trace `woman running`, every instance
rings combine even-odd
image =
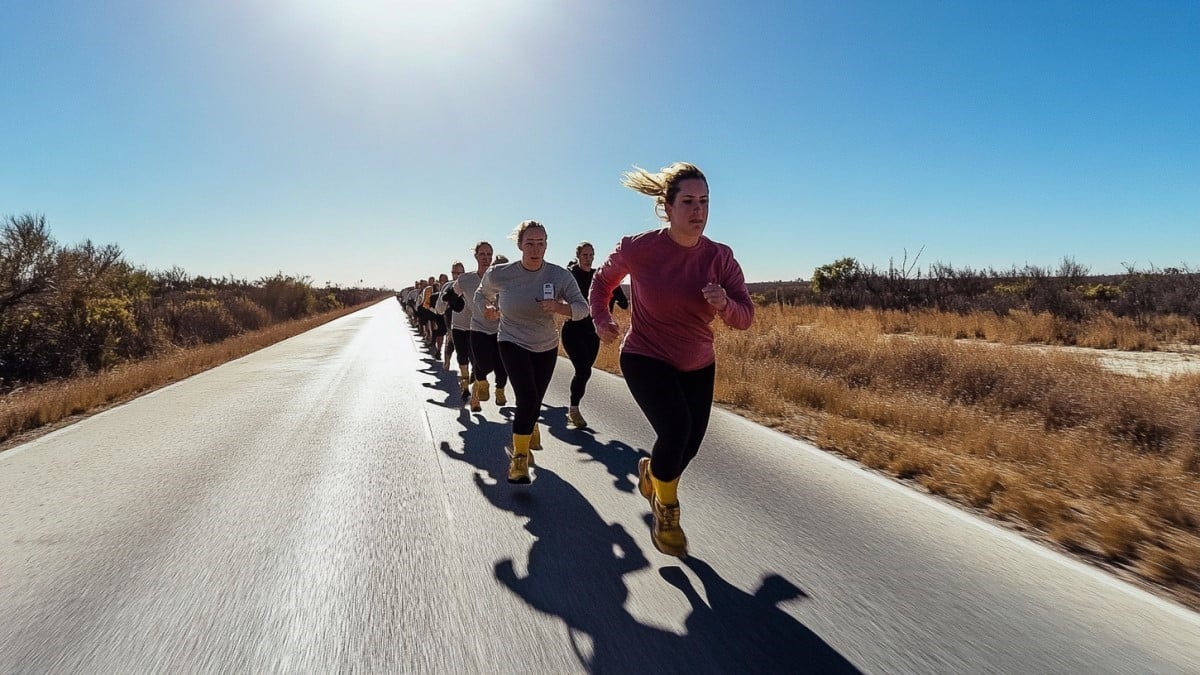
[[[456,317],[460,311],[465,317],[459,319],[458,327],[467,326],[465,338],[469,349],[470,369],[464,373],[460,355],[460,378],[465,377],[469,393],[464,390],[471,412],[481,412],[481,402],[491,398],[487,378],[494,370],[497,390],[497,405],[505,405],[504,388],[507,383],[507,375],[498,356],[496,345],[496,336],[499,322],[485,318],[475,304],[475,294],[481,279],[493,262],[493,247],[487,241],[479,241],[474,248],[474,255],[477,265],[476,270],[460,276],[456,284],[456,295],[463,299],[463,309],[459,310],[455,304]]]
[[[459,330],[456,335],[455,325],[462,325],[462,318],[456,316],[464,307],[461,296],[457,295],[454,284],[465,271],[465,267],[461,261],[454,261],[452,266],[450,283],[444,284],[441,291],[438,304],[436,309],[443,315],[448,332],[445,342],[445,349],[443,365],[446,370],[451,370],[451,360],[457,351],[458,357],[460,389],[465,394],[469,359],[469,348],[466,343],[465,330]],[[469,315],[465,326],[469,328]],[[458,309],[454,308],[457,303]]]
[[[653,174],[635,166],[622,180],[625,186],[655,199],[655,213],[669,226],[623,238],[594,276],[589,299],[597,334],[606,344],[619,338],[621,330],[607,309],[611,292],[627,274],[631,277],[632,305],[630,327],[621,345],[620,364],[627,386],[657,435],[650,457],[638,461],[639,492],[650,502],[653,518],[651,541],[661,553],[681,557],[687,554],[687,538],[680,525],[680,510],[677,494],[678,481],[703,442],[712,406],[715,366],[711,321],[717,317],[732,328],[745,330],[753,323],[754,309],[742,271],[730,247],[703,236],[709,212],[709,188],[704,174],[692,164],[675,163]]]
[[[562,345],[574,368],[574,372],[570,385],[570,401],[568,413],[568,422],[579,429],[588,425],[579,408],[601,344],[590,315],[579,321],[567,320],[562,327]],[[593,245],[585,240],[576,247],[574,260],[567,265],[567,269],[571,272],[584,296],[588,295],[594,273],[593,263],[595,254]],[[614,303],[628,310],[628,302],[621,287],[616,286],[609,303],[610,312]]]
[[[507,480],[511,483],[529,483],[530,450],[540,447],[540,439],[534,440],[543,399],[550,383],[556,362],[559,338],[554,314],[580,320],[588,315],[588,304],[568,270],[544,260],[547,243],[546,227],[529,219],[519,224],[513,234],[522,255],[519,261],[491,267],[484,275],[476,294],[476,305],[487,317],[499,320],[499,352],[514,390],[516,409],[512,425],[512,442]]]

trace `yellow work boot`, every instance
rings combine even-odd
[[[459,366],[459,378],[460,394],[463,401],[467,401],[471,395],[470,387],[471,379],[469,371],[469,366]]]
[[[495,403],[496,401],[497,406],[503,406],[507,403],[506,399],[505,388],[498,386],[496,389]]]
[[[529,450],[530,436],[526,435],[513,434],[512,438],[513,442],[511,448],[506,448],[510,461],[507,477],[508,483],[521,484],[529,484],[531,480],[529,474],[529,469],[531,457]]]
[[[514,484],[527,484],[531,483],[529,472],[530,458],[530,454],[516,454],[510,448],[506,448],[510,459],[510,463],[507,475],[507,482]]]
[[[570,407],[567,417],[568,422],[577,428],[582,428],[587,426],[587,423],[585,419],[581,414],[578,407]]]
[[[539,424],[535,423],[530,439],[529,449],[539,451],[543,449],[540,433]]]
[[[474,385],[476,398],[480,401],[488,401],[490,397],[489,383],[485,380],[477,380]]]
[[[470,390],[469,404],[471,412],[481,412],[480,400],[478,396],[479,387],[478,386],[478,382],[471,385]]]
[[[680,508],[678,503],[670,504],[661,504],[656,495],[651,500],[653,522],[651,530],[652,542],[657,550],[664,554],[681,558],[687,556],[687,538],[680,525]]]
[[[638,489],[640,494],[650,502],[654,495],[654,490],[650,467],[651,463],[650,458],[641,458],[638,463]]]

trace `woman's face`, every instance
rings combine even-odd
[[[522,232],[519,247],[522,253],[522,261],[528,267],[540,267],[547,247],[547,237],[545,229],[538,227],[528,227]]]
[[[493,250],[491,246],[486,244],[478,247],[475,252],[474,256],[480,269],[484,269],[488,267],[492,264],[493,254]]]
[[[581,247],[577,255],[577,259],[580,266],[585,271],[590,270],[593,264],[595,255],[593,247],[589,246]]]
[[[672,231],[690,240],[698,240],[706,226],[709,209],[709,190],[705,180],[696,178],[680,180],[679,189],[672,203],[665,204],[665,208]]]

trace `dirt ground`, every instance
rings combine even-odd
[[[1200,345],[1172,344],[1158,351],[1134,352],[1073,347],[1051,347],[1039,345],[1024,345],[1019,348],[1046,350],[1051,349],[1064,351],[1095,359],[1104,368],[1114,373],[1138,377],[1155,377],[1166,378],[1177,375],[1194,374],[1200,373]]]

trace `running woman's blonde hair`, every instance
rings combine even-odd
[[[515,240],[519,247],[522,243],[522,242],[525,231],[531,228],[539,228],[546,232],[545,226],[539,222],[534,220],[525,220],[518,224],[511,234],[510,233],[509,238]]]
[[[703,180],[707,185],[707,180],[702,171],[693,164],[685,162],[676,162],[653,174],[635,165],[632,170],[623,174],[621,184],[635,191],[655,198],[655,213],[662,221],[668,221],[665,206],[672,203],[679,191],[679,185],[683,180],[694,179]]]

